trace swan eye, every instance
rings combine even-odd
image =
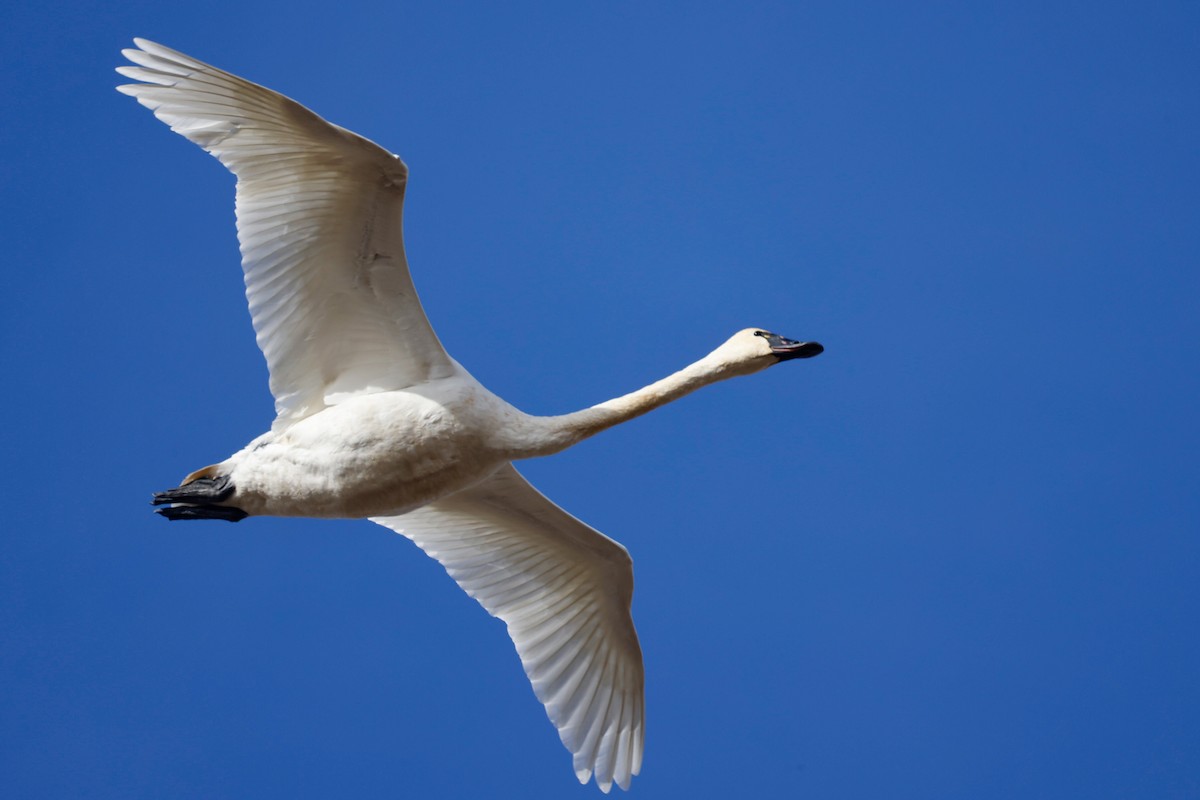
[[[754,336],[767,337],[772,334],[762,330],[758,330],[754,332]]]

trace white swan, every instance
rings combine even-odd
[[[170,519],[241,519],[249,515],[369,518],[414,540],[490,613],[505,621],[535,692],[573,757],[576,776],[585,784],[591,775],[606,793],[614,781],[624,789],[641,767],[643,744],[643,675],[640,649],[630,614],[632,563],[625,548],[570,516],[536,491],[511,465],[513,460],[548,455],[717,380],[755,372],[782,360],[818,355],[823,347],[752,328],[740,331],[706,357],[641,390],[578,412],[552,418],[526,415],[488,391],[445,352],[424,315],[409,275],[401,237],[401,213],[408,170],[399,158],[278,94],[147,40],[134,39],[139,48],[122,51],[134,65],[116,71],[141,83],[119,86],[172,128],[216,157],[237,176],[236,209],[247,295],[259,346],[267,359],[277,415],[271,429],[228,459],[189,475],[180,487],[154,495],[159,512]]]

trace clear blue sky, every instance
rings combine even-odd
[[[0,550],[0,795],[47,798],[599,797],[595,786],[580,787],[503,631],[408,541],[368,522],[253,519],[239,524],[170,524],[150,513],[149,494],[234,451],[270,424],[272,406],[243,299],[233,219],[233,180],[218,164],[114,89],[120,47],[143,35],[268,85],[401,154],[411,168],[405,230],[416,284],[444,343],[483,383],[531,413],[565,412],[638,387],[702,355],[738,328],[755,325],[826,344],[824,356],[714,387],[524,470],[548,496],[631,549],[638,579],[634,608],[647,666],[648,751],[632,794],[649,798],[1192,798],[1200,796],[1200,416],[1200,13],[1194,3],[439,3],[67,2],[0,10],[2,288],[4,508]]]

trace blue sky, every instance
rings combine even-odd
[[[595,786],[580,787],[502,629],[409,542],[369,522],[285,520],[170,525],[150,512],[149,494],[234,451],[269,425],[272,405],[242,296],[229,174],[113,88],[120,47],[143,35],[277,89],[402,155],[411,169],[405,224],[414,280],[443,342],[483,383],[530,413],[563,413],[626,392],[698,358],[738,328],[754,325],[826,344],[823,356],[711,388],[523,470],[548,496],[631,549],[638,582],[633,609],[647,659],[646,764],[632,791],[641,797],[983,798],[1200,796],[1200,501],[1197,497],[1200,377],[1200,12],[1193,3],[604,3],[81,3],[0,11],[3,270],[0,317],[5,374],[5,520],[0,553],[0,788],[5,796],[58,798],[597,797]]]

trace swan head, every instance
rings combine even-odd
[[[763,328],[747,328],[736,333],[709,356],[719,362],[723,368],[731,374],[751,374],[783,361],[815,357],[824,351],[823,346],[817,342],[792,340]]]

